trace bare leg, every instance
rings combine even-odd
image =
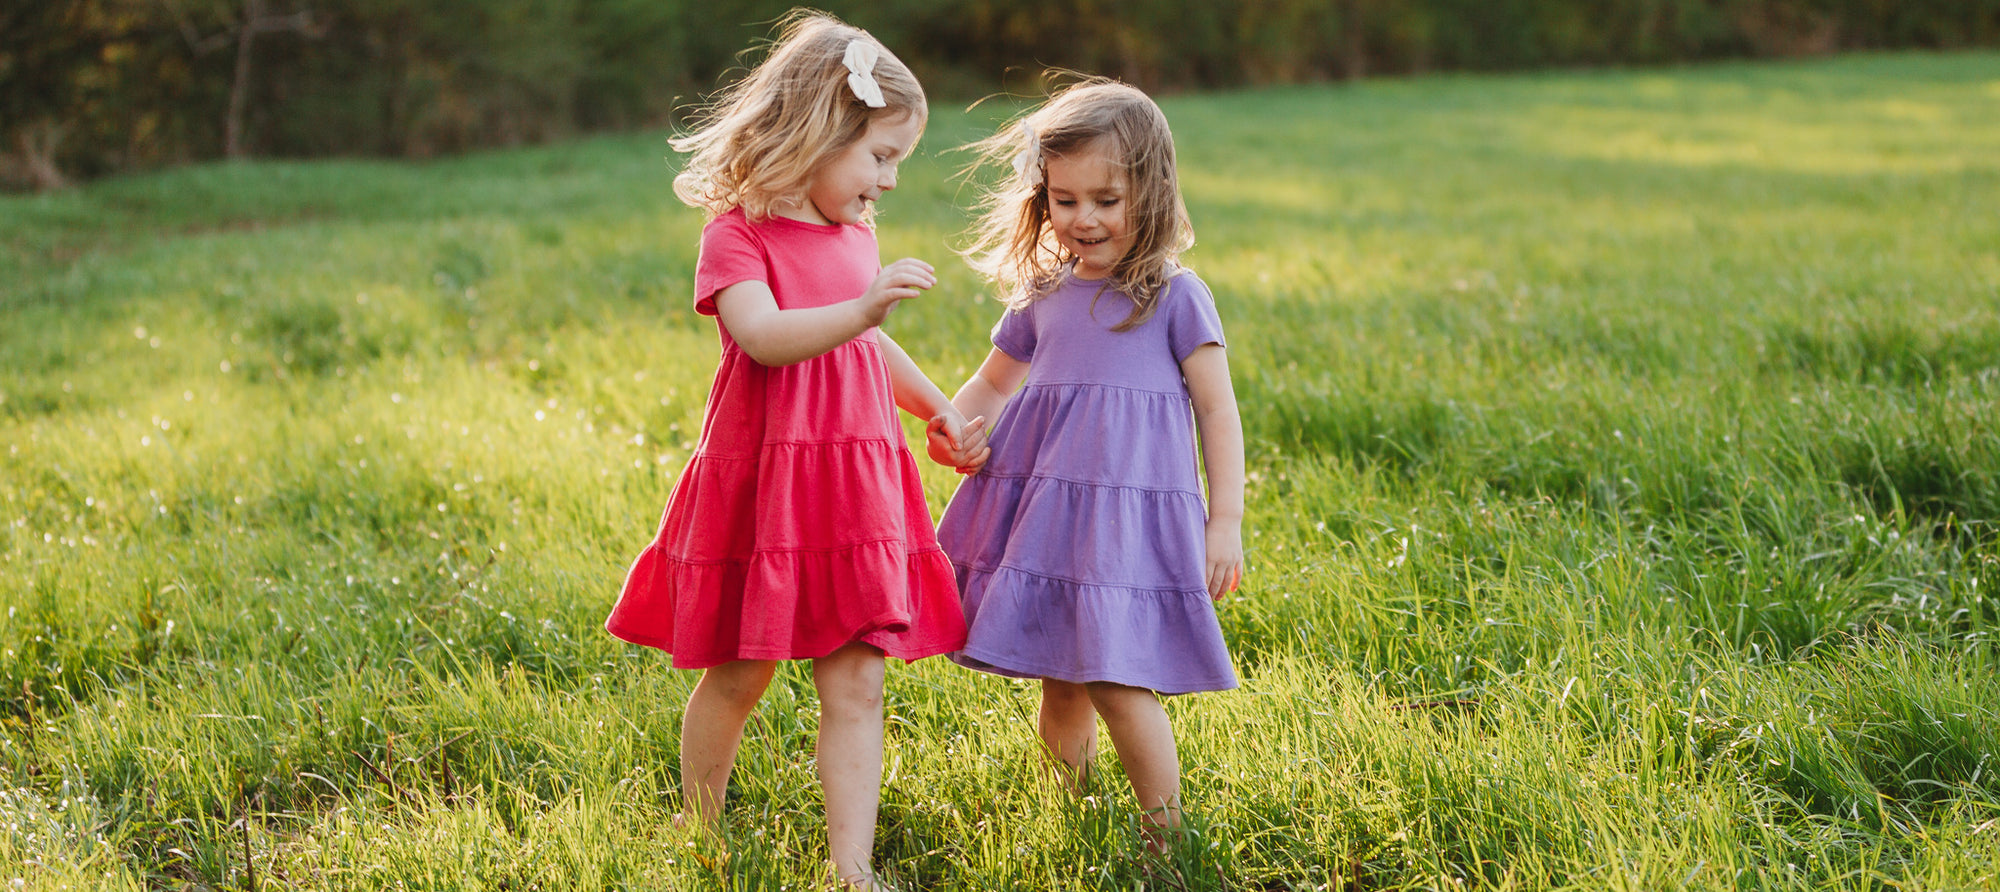
[[[883,748],[883,687],[885,668],[882,652],[868,645],[852,642],[828,656],[814,661],[813,673],[822,708],[816,759],[825,801],[829,852],[836,874],[845,885],[865,889],[875,888],[872,869],[872,850],[880,798]]]
[[[727,785],[747,719],[773,676],[775,663],[767,661],[736,661],[706,669],[690,697],[683,718],[681,742],[682,794],[687,815],[712,831],[718,826]]]
[[[1156,852],[1166,851],[1165,831],[1181,825],[1180,766],[1171,726],[1158,696],[1150,690],[1108,683],[1092,683],[1087,686],[1091,702],[1105,720],[1107,730],[1146,820],[1156,829],[1148,834],[1147,847]]]
[[[1063,768],[1065,782],[1073,792],[1082,792],[1089,767],[1097,752],[1097,711],[1093,706],[1089,690],[1083,685],[1051,679],[1042,679],[1042,697],[1038,726],[1041,737],[1050,754]]]

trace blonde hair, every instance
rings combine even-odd
[[[796,9],[784,17],[766,58],[743,78],[719,92],[697,116],[695,131],[668,141],[675,150],[691,154],[673,183],[676,196],[716,217],[740,206],[753,221],[769,217],[774,207],[799,199],[817,168],[831,156],[862,138],[873,120],[911,115],[927,121],[927,105],[923,90],[909,68],[866,32],[817,11]],[[867,107],[849,85],[844,59],[848,43],[856,39],[874,44],[880,52],[871,72],[886,104],[878,108]]]
[[[1009,172],[983,194],[971,242],[960,252],[976,270],[1003,287],[1005,305],[1017,311],[1054,290],[1074,257],[1056,238],[1050,218],[1044,158],[1098,153],[1124,172],[1127,188],[1125,218],[1133,238],[1132,247],[1115,265],[1104,287],[1118,286],[1136,305],[1114,331],[1127,331],[1149,320],[1168,281],[1180,271],[1179,255],[1194,244],[1193,230],[1178,185],[1172,135],[1163,112],[1141,90],[1112,80],[1093,78],[1057,90],[1045,104],[1004,127],[993,136],[964,147],[977,154],[965,174],[996,164]],[[1033,167],[1017,175],[1008,167],[1024,149]]]

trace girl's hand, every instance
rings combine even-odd
[[[978,417],[966,423],[956,410],[933,417],[927,424],[927,451],[933,461],[954,467],[962,476],[978,473],[990,456],[984,417]]]
[[[880,326],[898,302],[917,297],[924,291],[936,285],[936,278],[931,265],[915,258],[903,258],[885,266],[857,301],[867,326],[871,328]]]
[[[1240,519],[1224,517],[1211,517],[1207,523],[1205,532],[1206,546],[1206,584],[1212,600],[1220,602],[1224,596],[1238,588],[1243,570],[1244,562]]]
[[[955,455],[959,460],[956,465],[962,473],[974,473],[984,464],[991,451],[988,446],[989,434],[985,417],[978,415],[958,429],[953,441],[957,449]]]

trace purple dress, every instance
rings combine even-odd
[[[1153,318],[1127,333],[1110,331],[1132,311],[1129,298],[1096,282],[1071,278],[1023,310],[1004,315],[991,337],[996,348],[1031,365],[1024,383],[993,422],[989,463],[962,483],[941,518],[937,538],[954,565],[969,629],[966,646],[950,658],[969,667],[1012,677],[1043,677],[1078,683],[1103,681],[1173,693],[1235,688],[1237,682],[1205,583],[1205,509],[1199,477],[1191,405],[1178,363],[1203,344],[1224,342],[1212,296],[1196,275],[1184,272],[1168,282]]]

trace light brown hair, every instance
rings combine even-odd
[[[1005,305],[1018,310],[1054,290],[1074,257],[1059,244],[1051,223],[1044,165],[1048,156],[1076,156],[1097,152],[1123,171],[1127,183],[1126,218],[1133,237],[1132,247],[1115,265],[1105,285],[1118,287],[1134,301],[1133,311],[1112,330],[1125,332],[1149,320],[1167,283],[1180,270],[1179,255],[1194,244],[1193,230],[1178,185],[1172,135],[1163,111],[1139,89],[1108,79],[1089,79],[1057,90],[1045,104],[1003,127],[996,135],[964,147],[977,153],[966,174],[997,164],[1007,172],[983,194],[970,244],[960,251],[974,268],[1003,287]],[[1017,175],[1008,167],[1022,150],[1028,150],[1032,168]]]
[[[691,154],[673,183],[677,197],[716,216],[740,206],[753,221],[768,217],[776,206],[801,199],[814,173],[825,160],[864,136],[871,121],[910,115],[927,121],[927,104],[922,88],[908,68],[868,33],[815,10],[795,9],[779,21],[779,31],[765,59],[744,77],[720,91],[696,117],[696,130],[668,141],[675,150]],[[870,108],[851,89],[843,60],[849,41],[867,40],[880,50],[872,71],[886,105]]]

